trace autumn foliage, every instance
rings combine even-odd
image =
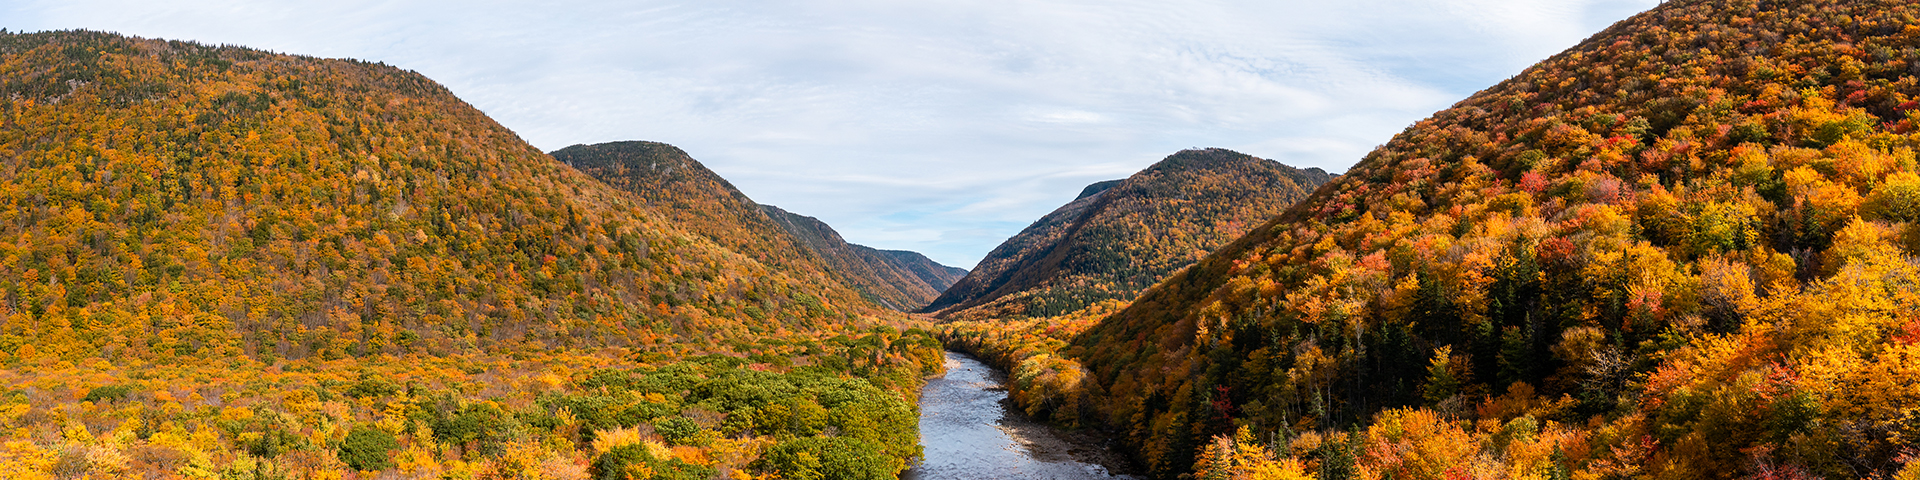
[[[1068,339],[1021,340],[1046,325],[1008,324],[1020,332],[959,334],[1007,345],[1042,345],[1088,372],[1066,391],[1028,394],[1028,398],[1084,398],[1076,422],[1110,431],[1158,477],[1284,478],[1298,469],[1319,478],[1861,478],[1920,475],[1909,463],[1920,452],[1913,333],[1920,302],[1920,216],[1915,215],[1920,11],[1904,1],[1667,1],[1411,127],[1308,199]]]
[[[911,318],[881,309],[827,276],[743,243],[721,242],[647,198],[608,185],[540,152],[430,80],[386,65],[77,31],[0,35],[0,478],[703,478],[794,477],[803,468],[896,473],[919,454],[913,400],[924,377],[941,369],[940,345]],[[818,449],[839,452],[798,466],[764,454]]]

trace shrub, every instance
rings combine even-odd
[[[391,452],[399,448],[398,442],[391,434],[371,426],[362,425],[352,429],[339,447],[341,460],[356,470],[367,471],[377,471],[392,468]]]
[[[655,421],[653,425],[657,433],[670,442],[677,444],[682,444],[699,432],[699,427],[690,419],[683,416],[675,416]]]
[[[102,386],[93,388],[81,399],[88,402],[115,401],[126,399],[133,391],[133,386],[129,385],[111,385],[109,386]]]
[[[710,468],[688,463],[677,459],[662,461],[652,455],[644,444],[633,444],[615,447],[595,458],[588,470],[595,480],[656,479],[659,480],[697,480],[711,477],[715,472]]]
[[[821,479],[866,480],[892,479],[904,466],[901,460],[884,455],[878,446],[860,439],[845,437],[807,437],[784,442],[769,449],[762,460],[765,468],[791,480],[817,480]]]

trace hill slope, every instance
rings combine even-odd
[[[1920,172],[1915,172],[1919,7],[1893,1],[1697,1],[1667,1],[1407,129],[1312,198],[1161,284],[1076,339],[1062,352],[1084,364],[1089,378],[1070,387],[1089,401],[1064,407],[1104,421],[1161,476],[1197,469],[1209,476],[1243,467],[1231,459],[1270,455],[1254,438],[1278,438],[1281,468],[1318,468],[1322,477],[1354,474],[1408,478],[1535,472],[1555,476],[1721,478],[1756,476],[1866,477],[1892,474],[1920,444],[1919,387],[1910,381],[1920,358],[1919,294]]]
[[[650,209],[709,239],[766,264],[808,278],[810,283],[826,287],[820,295],[842,305],[862,300],[904,312],[924,304],[940,291],[916,274],[902,269],[869,248],[845,243],[830,227],[816,220],[758,204],[681,149],[659,142],[628,141],[572,146],[551,152],[551,156],[611,185],[647,199]]]
[[[918,278],[936,292],[944,291],[967,274],[969,270],[941,264],[918,252],[899,250],[886,250],[874,249],[873,251],[888,258],[890,262]],[[856,247],[869,248],[863,246]]]
[[[658,142],[627,141],[587,145],[577,145],[550,152],[554,158],[608,184],[646,199],[649,209],[716,243],[755,259],[761,263],[803,278],[818,290],[816,294],[837,304],[857,304],[863,301],[855,283],[833,274],[826,262],[761,210],[760,206],[724,179],[677,147]]]
[[[872,301],[896,310],[911,311],[926,304],[966,272],[939,264],[917,253],[901,251],[884,251],[845,242],[831,227],[815,218],[792,213],[770,205],[760,205],[766,214],[796,239],[816,254],[833,271]]]
[[[637,199],[556,162],[425,77],[383,65],[82,32],[0,35],[0,147],[0,288],[5,297],[0,352],[119,358],[250,354],[261,358],[358,355],[422,350],[443,353],[512,346],[644,345],[826,326],[866,307],[854,294],[818,296],[836,290],[819,275],[772,266],[693,234]]]
[[[1077,311],[1104,300],[1127,301],[1168,274],[1190,264],[1307,195],[1331,177],[1318,169],[1302,170],[1223,149],[1181,151],[1128,178],[1089,185],[1077,199],[1051,212],[989,253],[976,268],[924,309],[947,319],[1042,317]]]

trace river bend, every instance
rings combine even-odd
[[[946,375],[929,381],[922,392],[920,429],[924,460],[901,476],[908,480],[982,479],[1134,479],[1139,477],[1113,473],[1129,468],[1118,456],[1091,440],[1062,432],[1032,420],[1013,408],[1007,398],[1004,374],[967,355],[949,351],[945,355]]]

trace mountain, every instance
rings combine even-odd
[[[864,285],[838,272],[807,243],[802,242],[737,188],[677,147],[659,142],[626,141],[587,145],[575,145],[549,153],[556,159],[610,185],[645,199],[649,209],[716,243],[768,265],[806,279],[807,283],[815,287],[818,295],[836,304],[853,305],[866,303]]]
[[[886,257],[889,262],[918,278],[936,292],[944,291],[968,273],[967,269],[943,265],[918,252],[899,250],[886,250],[872,249],[878,254]]]
[[[1073,201],[1048,214],[990,252],[972,271],[923,309],[946,319],[1045,317],[1077,311],[1104,300],[1128,301],[1167,275],[1190,264],[1300,200],[1332,177],[1320,169],[1301,169],[1223,149],[1180,151],[1128,178],[1091,184]]]
[[[545,155],[422,75],[383,65],[78,31],[13,34],[0,30],[0,380],[1,478],[777,478],[893,478],[921,455],[914,397],[941,366],[941,344],[912,319],[887,314],[833,277],[743,196],[670,147],[646,146],[665,159],[660,174],[576,161],[620,184],[619,189]]]
[[[628,141],[571,146],[550,153],[553,157],[615,187],[645,198],[653,211],[713,241],[776,268],[801,274],[814,285],[826,286],[821,295],[843,305],[866,301],[896,310],[908,311],[924,304],[952,282],[930,281],[869,248],[847,243],[828,226],[818,220],[755,203],[734,186],[677,147],[658,142]]]
[[[802,244],[818,255],[826,265],[870,300],[896,310],[910,311],[923,306],[965,274],[966,270],[941,265],[916,252],[898,251],[884,251],[845,242],[831,227],[815,218],[792,213],[770,205],[760,205],[764,212]]]
[[[1662,3],[1406,129],[1303,202],[1152,288],[1057,351],[1072,362],[1057,372],[1083,372],[1050,398],[1087,398],[1051,406],[1097,419],[1159,476],[1221,477],[1248,469],[1317,470],[1320,478],[1436,478],[1538,475],[1544,478],[1880,478],[1920,474],[1908,455],[1920,446],[1919,404],[1920,312],[1920,172],[1914,161],[1920,133],[1920,7],[1909,2],[1681,0]]]
[[[798,329],[826,329],[874,308],[820,270],[749,241],[715,242],[703,234],[727,218],[703,219],[608,186],[544,154],[420,74],[378,64],[71,31],[0,35],[0,173],[0,311],[0,352],[155,359],[242,355],[264,359],[357,356],[416,351],[446,353],[514,347],[711,345],[726,339]]]

